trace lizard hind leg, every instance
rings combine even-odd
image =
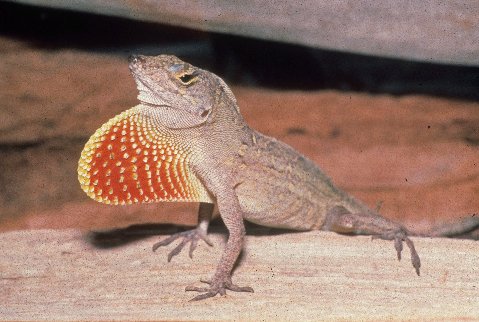
[[[321,229],[338,233],[343,234],[372,235],[373,239],[378,238],[386,240],[393,240],[399,261],[401,258],[401,254],[404,241],[410,250],[412,264],[417,274],[420,275],[420,269],[421,263],[413,242],[408,236],[408,231],[402,226],[388,219],[373,213],[352,213],[342,206],[338,206],[331,209],[328,213],[325,221]]]
[[[197,246],[200,239],[206,242],[209,246],[213,245],[207,236],[207,231],[213,212],[214,204],[206,203],[200,203],[199,212],[199,223],[197,228],[190,230],[180,232],[173,235],[165,239],[154,244],[152,248],[153,251],[156,251],[159,247],[166,246],[178,239],[183,238],[183,239],[168,255],[168,262],[170,262],[173,257],[179,254],[186,245],[190,243],[189,253],[189,257],[192,259],[193,253]]]
[[[213,280],[201,280],[201,282],[209,285],[209,287],[203,287],[187,286],[184,291],[191,291],[203,293],[203,294],[198,295],[190,300],[190,302],[197,301],[213,297],[218,293],[222,296],[226,294],[226,290],[229,290],[237,292],[250,292],[254,293],[254,291],[251,287],[245,286],[247,287],[241,287],[233,284],[231,280],[231,276],[228,276],[223,279],[216,279],[220,281],[220,282]]]

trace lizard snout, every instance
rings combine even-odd
[[[138,67],[140,65],[144,62],[144,56],[138,55],[130,55],[128,60],[130,68]]]

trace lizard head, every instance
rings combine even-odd
[[[129,58],[129,67],[135,79],[139,93],[138,98],[142,104],[151,107],[157,118],[162,124],[170,128],[186,128],[200,125],[208,121],[219,95],[218,90],[223,91],[229,99],[233,99],[236,107],[236,102],[232,93],[223,81],[215,75],[207,71],[198,68],[181,60],[174,56],[167,55],[151,56],[134,55]]]

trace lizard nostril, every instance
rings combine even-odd
[[[209,111],[207,110],[206,110],[201,113],[201,117],[206,117],[208,115]]]
[[[128,60],[130,64],[131,63],[136,63],[137,59],[138,56],[136,55],[130,55]]]
[[[130,65],[135,65],[141,63],[143,61],[141,56],[139,55],[130,55],[128,60]]]

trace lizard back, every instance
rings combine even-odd
[[[336,206],[342,206],[353,212],[372,212],[369,208],[336,187],[317,165],[286,144],[270,137],[254,132],[255,144],[243,149],[240,168],[238,172],[238,183],[236,190],[239,200],[246,213],[246,220],[265,226],[301,230],[319,229],[322,225],[329,210]]]

